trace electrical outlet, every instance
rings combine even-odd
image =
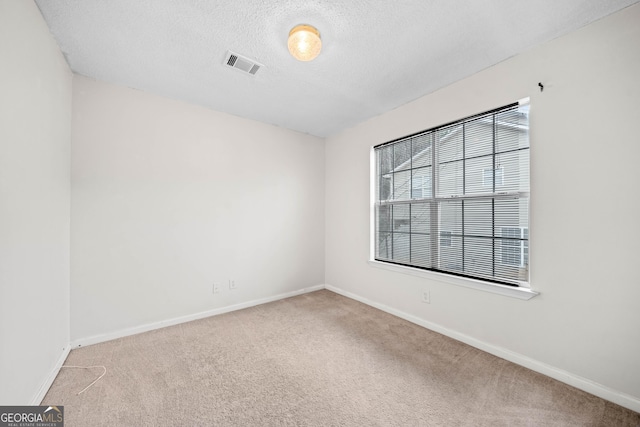
[[[213,283],[212,289],[212,293],[215,294],[219,293],[220,291],[220,285],[217,283]]]
[[[232,290],[236,289],[236,285],[235,280],[229,280],[229,289]]]
[[[429,304],[430,304],[430,291],[426,290],[422,292],[422,302]]]

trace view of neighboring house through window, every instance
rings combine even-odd
[[[529,246],[529,102],[521,102],[373,147],[375,154],[375,260],[481,279],[511,285],[528,285]]]
[[[502,264],[521,267],[528,265],[528,229],[520,227],[516,228],[504,227],[501,230],[501,237],[503,238],[502,247]]]
[[[449,231],[440,231],[440,246],[443,247],[447,247],[451,246],[451,232]]]
[[[486,188],[493,188],[495,179],[495,186],[500,186],[504,184],[504,169],[505,168],[501,167],[497,169],[488,168],[483,170],[483,186]]]
[[[412,181],[411,185],[412,189],[411,198],[417,198],[430,197],[431,191],[431,175],[426,175],[414,174],[412,177]]]

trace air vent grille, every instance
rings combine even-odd
[[[228,51],[225,57],[224,64],[236,70],[253,75],[255,75],[262,65],[250,59],[243,56],[230,51]]]

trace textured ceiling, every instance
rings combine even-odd
[[[36,0],[38,6],[74,72],[94,78],[205,106],[220,111],[323,137],[397,107],[551,39],[569,32],[640,0],[400,0],[392,1],[362,0],[232,0]],[[312,62],[298,62],[288,54],[286,40],[289,30],[299,23],[311,24],[319,29],[324,44],[320,56]],[[228,49],[264,64],[254,77],[222,64]]]

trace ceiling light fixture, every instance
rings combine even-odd
[[[290,31],[288,41],[288,47],[289,51],[293,57],[300,61],[310,61],[317,57],[321,50],[322,44],[319,31],[315,27],[304,24],[296,26]]]

